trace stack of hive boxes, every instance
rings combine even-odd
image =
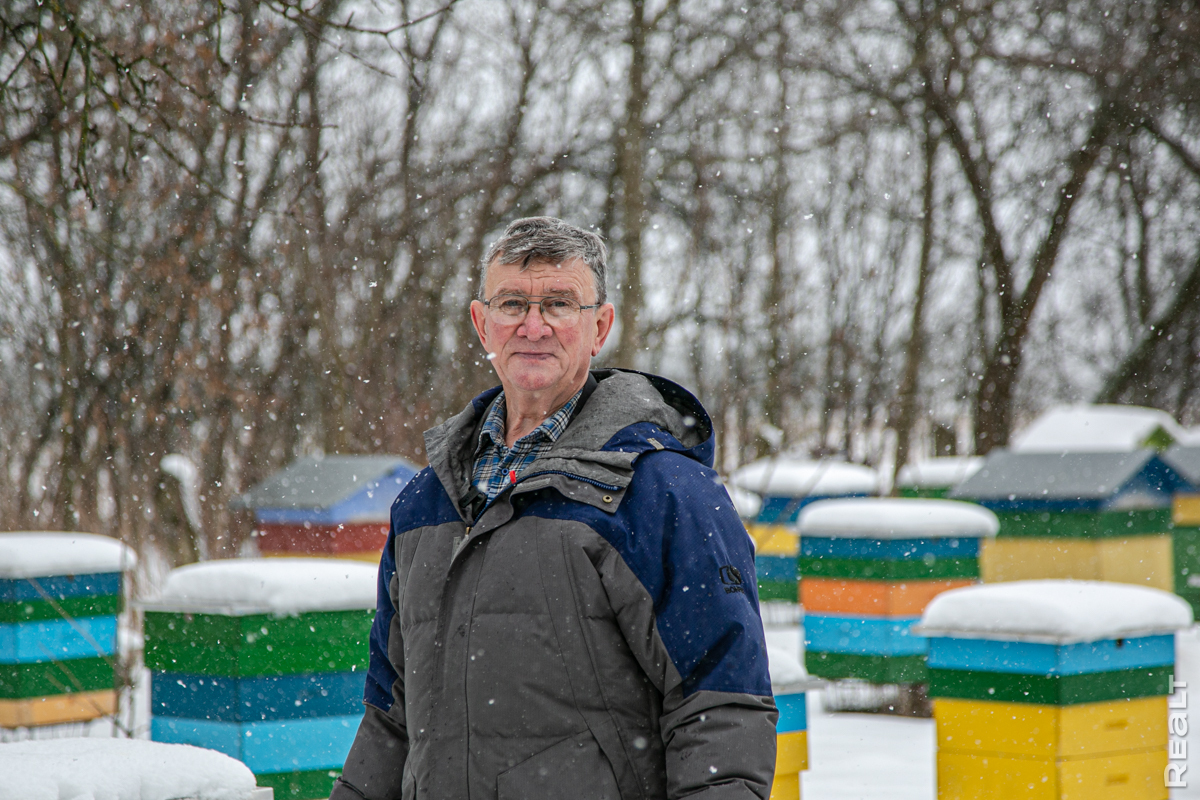
[[[1030,581],[966,588],[940,595],[927,610],[917,630],[929,638],[930,689],[937,727],[938,799],[993,798],[1075,799],[1138,798],[1165,800],[1164,771],[1168,762],[1168,695],[1174,664],[1174,630],[1191,625],[1191,612],[1181,599],[1160,590],[1083,581]]]
[[[254,511],[257,546],[261,555],[270,557],[311,556],[352,559],[377,564],[389,530],[390,507],[400,490],[416,472],[416,468],[404,459],[394,456],[367,456],[346,455],[302,458],[254,487],[231,504],[236,509],[248,509]]]
[[[347,754],[361,718],[369,633],[374,614],[377,570],[369,565],[329,559],[246,559],[190,565],[171,572],[161,599],[145,606],[145,662],[151,673],[151,739],[207,747],[242,760],[256,775],[259,785],[274,788],[277,798],[327,798]]]
[[[773,692],[779,715],[777,723],[777,748],[775,774],[770,800],[799,800],[801,793],[800,773],[808,769],[808,756],[806,692],[821,686],[822,682],[807,675],[797,659],[787,652],[768,646],[768,653]]]
[[[760,600],[781,600],[796,603],[798,590],[797,560],[799,553],[798,538],[794,525],[805,506],[823,499],[838,497],[864,497],[878,493],[878,477],[871,469],[857,465],[830,461],[812,462],[787,459],[782,457],[756,461],[736,471],[731,478],[735,486],[763,497],[756,521],[746,526],[756,545],[755,565]]]
[[[123,604],[123,574],[135,564],[132,552],[114,539],[90,534],[33,532],[0,534],[0,727],[13,728],[85,721],[116,713],[118,696],[115,686],[118,620]]]
[[[994,511],[1001,521],[997,539],[987,544],[980,555],[983,582],[1062,578],[1130,583],[1171,591],[1175,584],[1171,508],[1173,494],[1191,486],[1185,478],[1150,449],[1131,452],[1021,453],[998,451],[989,454],[982,468],[952,491],[951,497],[978,502]]]
[[[928,603],[941,592],[978,582],[979,540],[995,535],[998,525],[994,514],[977,506],[942,499],[869,499],[827,500],[807,507],[800,517],[800,596],[804,612],[805,664],[810,674],[829,679],[855,678],[873,683],[924,683],[926,640],[909,632]]]

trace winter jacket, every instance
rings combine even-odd
[[[708,415],[691,393],[664,379],[631,371],[593,371],[572,422],[554,446],[488,505],[469,484],[480,424],[499,388],[480,395],[463,412],[425,434],[429,465],[406,485],[391,509],[391,531],[380,564],[378,607],[371,635],[365,715],[332,798],[336,800],[558,800],[659,800],[665,798],[768,798],[774,771],[776,718],[757,596],[751,542],[714,470],[712,428]]]

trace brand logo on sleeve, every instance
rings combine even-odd
[[[719,569],[720,578],[726,593],[744,592],[743,577],[740,570],[736,567],[732,565],[724,565]]]

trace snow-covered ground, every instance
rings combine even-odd
[[[809,692],[808,699],[809,771],[802,773],[802,797],[806,800],[930,800],[936,799],[935,728],[933,720],[902,718],[883,715],[852,713],[826,713],[821,709],[820,692]],[[1187,683],[1190,721],[1187,750],[1195,764],[1183,776],[1188,788],[1171,790],[1171,800],[1200,799],[1200,699],[1191,700],[1193,696],[1200,698],[1200,627],[1193,627],[1177,636],[1177,679]],[[768,644],[794,652],[802,651],[802,638],[799,626],[768,626],[767,631]],[[1179,705],[1186,701],[1181,692],[1171,703]]]

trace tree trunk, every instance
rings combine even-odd
[[[921,231],[922,239],[910,334],[905,353],[904,371],[898,393],[898,410],[894,428],[897,435],[897,447],[892,476],[893,494],[896,490],[896,478],[900,470],[909,461],[912,429],[915,423],[919,382],[919,371],[925,355],[925,340],[923,328],[925,302],[932,265],[934,194],[934,163],[939,142],[931,132],[930,118],[926,116],[924,123],[923,155],[924,163],[922,193],[922,218]]]
[[[647,100],[645,81],[645,51],[646,21],[644,0],[633,0],[629,36],[630,58],[628,94],[623,133],[619,138],[618,167],[621,177],[623,201],[623,227],[622,246],[625,256],[625,271],[618,312],[620,325],[617,351],[614,355],[614,362],[618,367],[633,368],[642,343],[638,319],[643,302],[642,275],[642,235],[645,217],[644,174],[645,130],[643,117]]]

